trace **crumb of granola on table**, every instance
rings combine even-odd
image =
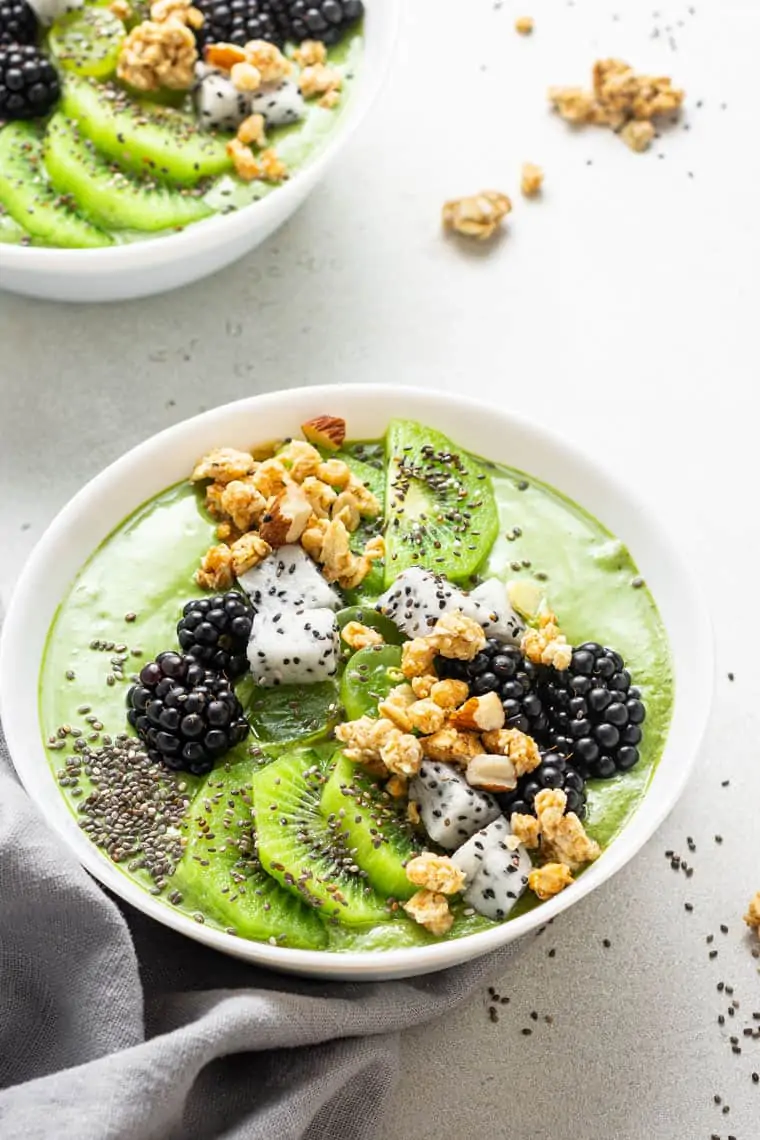
[[[338,92],[342,86],[342,74],[337,70],[320,62],[304,67],[300,73],[298,82],[301,92],[306,99],[318,96],[322,96],[329,92]]]
[[[651,122],[631,120],[620,130],[620,137],[632,151],[642,152],[648,149],[655,136],[655,128]]]
[[[572,812],[565,814],[567,802],[566,794],[558,789],[544,789],[535,797],[535,808],[541,835],[541,853],[546,860],[565,863],[573,871],[585,864],[594,861],[602,853],[598,843],[588,836],[578,816]]]
[[[533,18],[528,16],[517,17],[515,24],[515,30],[522,35],[529,35],[533,32],[535,24]]]
[[[191,482],[195,482],[208,479],[218,483],[225,484],[242,478],[253,470],[256,465],[251,454],[231,448],[219,448],[211,451],[203,456],[196,465],[190,477]]]
[[[233,585],[232,554],[231,549],[225,542],[210,548],[203,557],[199,567],[194,576],[196,583],[203,588],[218,591],[226,591]]]
[[[448,201],[444,205],[442,211],[443,227],[459,234],[479,240],[488,240],[494,235],[503,220],[510,212],[512,208],[511,200],[504,194],[491,190],[485,190],[478,194]]]
[[[521,174],[521,193],[526,197],[535,197],[541,192],[543,184],[544,178],[543,170],[538,166],[529,162],[523,163]]]
[[[760,890],[753,897],[750,901],[747,912],[744,916],[745,923],[751,928],[756,930],[760,936]]]
[[[237,137],[240,142],[247,146],[255,145],[259,146],[263,146],[266,140],[265,127],[265,119],[263,115],[259,113],[250,114],[238,127],[237,132]]]
[[[571,123],[604,125],[614,130],[634,152],[645,151],[654,135],[652,120],[660,116],[677,114],[683,104],[684,91],[673,87],[670,77],[638,75],[630,65],[619,59],[596,60],[593,70],[592,91],[576,87],[551,87],[548,93],[549,100],[561,116]]]
[[[522,636],[520,644],[521,652],[535,664],[550,665],[560,671],[564,671],[569,667],[572,657],[572,648],[558,626],[556,615],[549,610],[540,615],[538,629],[528,628]]]
[[[548,863],[538,868],[534,868],[528,875],[528,888],[533,891],[541,901],[545,901],[559,893],[574,881],[570,869],[563,863]]]
[[[379,630],[364,625],[357,621],[350,621],[343,628],[341,636],[350,648],[357,651],[372,646],[381,645],[385,642]]]
[[[162,22],[144,21],[129,32],[121,45],[117,68],[117,77],[141,92],[150,92],[165,88],[173,90],[189,90],[195,79],[195,64],[198,58],[195,38],[191,29],[174,17]]]
[[[408,861],[405,869],[407,877],[412,884],[440,894],[452,895],[461,891],[465,883],[465,874],[448,856],[435,854],[431,852],[424,852]]]
[[[292,57],[299,67],[305,67],[325,63],[327,56],[327,49],[324,42],[317,40],[305,40],[292,52]]]
[[[403,904],[403,908],[415,922],[423,926],[435,935],[442,935],[448,932],[453,924],[454,918],[449,909],[448,903],[445,895],[422,889],[414,894],[408,901]]]

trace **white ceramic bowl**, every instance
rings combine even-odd
[[[632,500],[627,488],[590,463],[579,451],[513,414],[462,398],[415,389],[353,385],[293,390],[260,396],[223,406],[172,427],[129,452],[88,484],[59,514],[35,549],[21,577],[10,606],[0,647],[0,692],[5,733],[19,777],[45,817],[89,871],[116,894],[166,925],[223,952],[283,971],[316,976],[369,980],[417,975],[457,964],[520,938],[589,893],[622,867],[652,834],[676,802],[690,772],[707,719],[713,688],[712,637],[704,605],[676,551],[651,517]],[[550,483],[591,511],[629,546],[658,603],[671,643],[677,680],[673,720],[664,754],[641,807],[623,832],[573,886],[539,908],[484,933],[426,947],[377,952],[333,954],[252,943],[201,925],[162,904],[128,879],[83,835],[57,787],[42,741],[37,705],[38,677],[49,624],[78,570],[110,531],[136,507],[186,475],[199,455],[217,445],[248,447],[255,441],[291,435],[305,419],[326,411],[346,417],[353,438],[380,437],[391,414],[415,418],[450,435],[460,445],[493,460],[503,461]]]
[[[357,82],[349,105],[322,146],[295,176],[261,201],[236,212],[195,223],[180,233],[125,245],[89,250],[0,245],[0,287],[14,292],[51,300],[80,302],[113,301],[152,295],[194,282],[225,267],[259,245],[295,212],[325,173],[347,139],[366,114],[381,87],[393,55],[402,0],[369,0],[365,20],[365,44]]]

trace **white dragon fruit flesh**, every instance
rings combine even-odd
[[[29,4],[42,26],[49,26],[58,18],[67,13],[83,7],[84,0],[29,0]]]
[[[399,629],[409,637],[425,636],[444,613],[459,610],[482,626],[486,635],[508,643],[517,643],[525,626],[509,604],[505,584],[497,579],[488,579],[468,594],[441,576],[419,567],[412,567],[402,572],[393,584],[377,601],[376,608],[396,624]]]
[[[278,607],[267,607],[259,611],[254,617],[248,649],[248,657],[253,678],[259,686],[266,687],[281,685],[304,685],[326,680],[336,675],[340,650],[338,629],[333,610],[326,608],[298,608],[285,605]]]
[[[485,917],[499,921],[505,919],[526,888],[532,864],[528,852],[521,843],[513,851],[507,841],[512,833],[506,817],[500,816],[483,829],[477,832],[453,854],[452,861],[465,873],[466,879],[463,898],[466,904]]]
[[[449,851],[456,849],[475,832],[484,827],[501,814],[501,809],[492,795],[470,787],[462,771],[447,763],[427,760],[423,762],[418,773],[411,782],[409,788],[409,799],[417,803],[423,825],[430,839]]]
[[[303,118],[305,111],[305,102],[296,83],[286,79],[276,83],[263,86],[252,96],[251,107],[253,112],[263,114],[267,127],[275,127],[291,124]]]
[[[194,102],[197,115],[202,128],[234,131],[251,112],[251,97],[237,90],[229,78],[200,61],[196,66],[196,76],[199,81],[194,91]]]
[[[340,604],[339,596],[325,579],[315,563],[299,544],[289,544],[279,548],[256,566],[239,577],[238,581],[250,598],[255,609],[315,609],[320,608],[337,609]]]

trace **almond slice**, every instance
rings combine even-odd
[[[505,712],[500,698],[497,693],[493,692],[481,696],[471,697],[458,709],[450,717],[450,724],[458,729],[468,731],[492,731],[502,728],[505,722]]]
[[[288,486],[269,504],[260,524],[260,536],[274,548],[298,541],[306,529],[312,514],[311,505],[300,486],[294,484]]]
[[[346,423],[342,418],[326,415],[322,415],[309,420],[300,427],[306,439],[315,446],[319,446],[333,450],[340,448],[346,437]]]

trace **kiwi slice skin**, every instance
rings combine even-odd
[[[497,535],[499,524],[498,512],[490,476],[479,461],[459,448],[443,434],[414,421],[394,420],[389,425],[386,438],[387,484],[385,587],[389,587],[403,570],[416,566],[444,574],[453,582],[465,582],[474,574],[487,556]]]
[[[389,915],[385,901],[370,887],[367,875],[358,866],[348,838],[343,832],[340,821],[326,819],[319,808],[325,774],[316,754],[308,749],[295,749],[254,773],[253,788],[259,855],[264,868],[286,888],[316,910],[325,921],[350,926],[360,926],[387,920]]]
[[[12,122],[0,129],[0,203],[13,218],[39,243],[65,248],[97,248],[112,244],[111,237],[80,216],[48,183],[43,160],[43,146],[41,134],[29,123]]]
[[[401,648],[397,645],[384,645],[361,649],[350,658],[341,680],[341,700],[348,720],[355,720],[364,715],[377,716],[378,704],[403,679],[398,672],[401,662]]]
[[[10,244],[14,245],[18,244],[29,243],[30,235],[4,208],[0,206],[0,244]]]
[[[54,21],[48,36],[48,42],[51,52],[63,70],[99,79],[107,79],[115,73],[122,43],[127,33],[123,22],[105,7],[92,5],[64,13]]]
[[[249,761],[213,771],[199,789],[189,809],[184,827],[187,844],[173,880],[185,894],[185,900],[226,928],[232,928],[242,937],[258,941],[275,938],[279,946],[320,949],[327,945],[327,933],[318,916],[266,874],[259,862],[256,850],[251,791],[253,764]]]
[[[376,611],[372,605],[367,606],[357,605],[344,608],[336,613],[336,621],[340,632],[350,622],[356,622],[376,630],[381,634],[386,644],[399,645],[407,640],[405,636],[391,620],[384,615]],[[347,652],[351,652],[350,648],[343,643]]]
[[[89,79],[69,74],[64,82],[61,108],[65,116],[76,121],[80,130],[106,156],[125,168],[142,175],[184,185],[196,185],[201,179],[232,171],[232,164],[226,152],[225,140],[208,132],[201,132],[192,116],[170,108],[138,104],[113,85],[92,83]]]
[[[372,886],[383,895],[398,899],[408,899],[418,889],[406,878],[405,863],[420,851],[420,846],[410,825],[406,822],[404,809],[398,807],[392,797],[381,789],[374,779],[361,771],[339,751],[334,757],[332,770],[322,792],[321,806],[324,814],[342,818],[343,827],[348,833],[348,841],[355,854],[357,864],[365,870]]]
[[[73,195],[82,210],[96,223],[112,229],[130,229],[149,232],[181,227],[209,216],[212,212],[201,199],[159,183],[142,182],[109,164],[79,132],[75,125],[57,113],[49,122],[44,149],[45,165],[52,184],[60,193]]]

